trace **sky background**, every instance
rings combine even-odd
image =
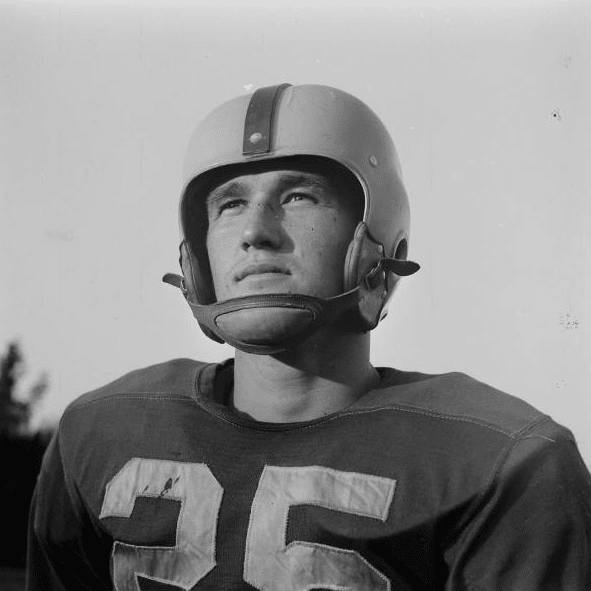
[[[591,466],[591,172],[591,7],[590,2],[513,2],[511,9],[479,3],[430,2],[418,7],[314,3],[296,10],[286,6],[178,5],[128,6],[110,3],[1,2],[0,7],[0,348],[18,338],[27,362],[23,388],[46,371],[51,385],[35,417],[36,425],[55,421],[72,399],[135,368],[177,357],[218,360],[232,356],[230,347],[215,344],[201,334],[179,292],[160,282],[165,271],[177,271],[177,208],[185,147],[196,123],[222,101],[264,85],[283,82],[328,84],[349,91],[371,105],[390,130],[400,155],[412,212],[410,257],[423,265],[420,273],[402,281],[387,318],[373,334],[372,362],[431,373],[462,371],[524,399],[574,430],[586,462]]]

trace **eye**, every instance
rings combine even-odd
[[[225,202],[220,205],[219,210],[220,212],[231,209],[234,209],[241,206],[243,203],[244,205],[244,200],[240,199],[233,199]]]
[[[301,192],[291,192],[283,198],[282,204],[297,203],[307,203],[305,202],[313,203],[317,203],[318,199],[313,195],[309,193]]]
[[[225,214],[226,215],[238,212],[246,203],[244,199],[236,198],[229,199],[223,200],[213,205],[209,212],[209,213],[214,219],[219,217]]]

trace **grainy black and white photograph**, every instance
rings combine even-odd
[[[591,5],[581,0],[371,2],[119,2],[6,0],[0,4],[0,446],[4,468],[0,487],[5,544],[0,556],[1,591],[311,590],[584,591],[591,588],[591,262]]]

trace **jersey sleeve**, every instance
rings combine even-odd
[[[473,508],[471,520],[462,531],[455,544],[454,555],[446,591],[491,591],[501,589],[528,591],[582,590],[591,588],[591,479],[570,432],[548,420],[532,430],[516,438],[503,460],[490,477],[491,485]]]
[[[46,452],[32,501],[29,520],[26,591],[107,590],[112,589],[109,575],[101,565],[108,565],[108,550],[106,542],[102,540],[90,517],[86,513],[72,486],[68,484],[60,451],[60,437],[58,432],[52,440]]]

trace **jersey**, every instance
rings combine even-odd
[[[524,402],[460,373],[430,375],[380,368],[381,383],[349,407],[328,416],[301,423],[274,424],[250,420],[231,411],[226,402],[234,379],[232,361],[216,364],[176,360],[134,372],[73,402],[67,409],[45,457],[32,504],[27,591],[98,590],[136,591],[159,590],[371,591],[442,590],[582,591],[591,588],[591,480],[569,431]]]

